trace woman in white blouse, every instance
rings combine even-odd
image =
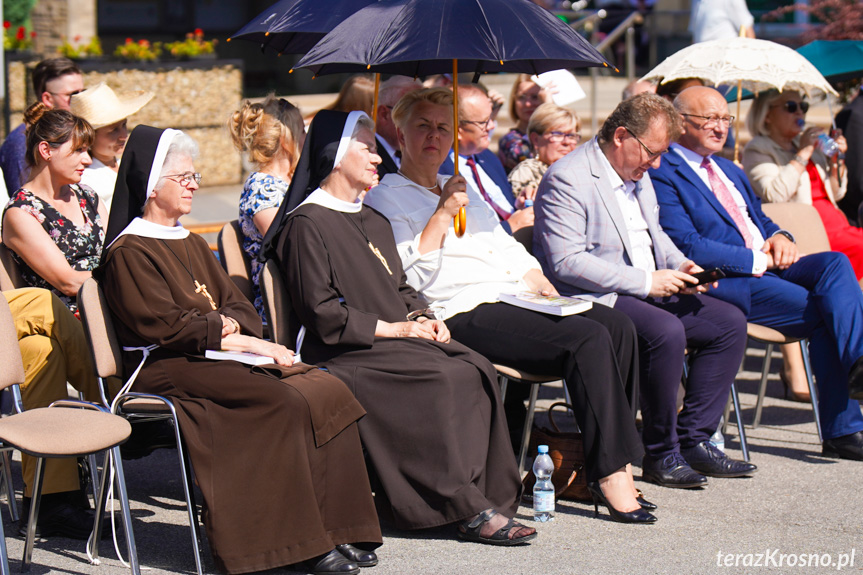
[[[406,94],[392,111],[402,153],[402,165],[398,174],[389,174],[363,199],[365,204],[383,213],[390,220],[409,283],[427,300],[439,319],[445,319],[454,338],[494,361],[538,374],[562,376],[573,398],[576,417],[583,434],[586,457],[586,473],[594,499],[606,505],[615,521],[649,524],[657,519],[646,510],[656,507],[641,498],[632,480],[631,463],[644,453],[634,425],[637,391],[636,332],[627,316],[604,306],[596,306],[583,314],[565,317],[551,316],[500,303],[498,295],[529,291],[550,295],[557,293],[529,252],[501,228],[494,211],[457,176],[451,177],[436,174],[453,144],[452,93],[445,89],[433,88]],[[467,211],[467,232],[461,239],[455,236],[451,220],[462,205]]]

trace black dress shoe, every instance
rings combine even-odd
[[[681,454],[692,469],[706,476],[726,478],[740,477],[752,474],[758,469],[755,465],[750,463],[732,459],[725,454],[709,441],[706,440],[690,448],[681,448]]]
[[[661,459],[654,459],[648,455],[644,456],[642,464],[642,476],[643,480],[666,487],[675,488],[691,488],[702,487],[707,484],[707,478],[693,470],[679,453],[674,452]]]
[[[316,560],[307,561],[310,570],[316,575],[359,575],[360,569],[356,563],[349,560],[336,549],[334,549]]]
[[[80,540],[87,540],[93,530],[95,516],[93,510],[85,510],[68,503],[61,503],[49,509],[40,508],[37,524],[36,537],[43,537],[60,536]],[[29,509],[20,517],[18,534],[22,537],[26,537],[29,517]],[[103,523],[102,536],[110,532],[110,524],[107,529]]]
[[[863,400],[863,357],[859,357],[850,370],[848,384],[850,399]]]
[[[863,430],[858,432],[848,435],[830,439],[824,439],[822,446],[822,454],[827,457],[863,461]]]
[[[349,560],[356,563],[360,567],[371,567],[377,565],[378,559],[374,552],[361,549],[349,544],[341,544],[336,546],[336,550]]]
[[[600,503],[606,507],[611,517],[614,521],[623,523],[650,524],[657,522],[657,518],[646,510],[640,507],[640,508],[630,512],[622,512],[613,507],[608,501],[602,492],[598,482],[589,482],[587,486],[593,500],[595,511],[595,518],[599,517],[598,507]]]

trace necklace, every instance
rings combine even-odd
[[[169,250],[175,257],[181,265],[187,272],[193,281],[195,286],[195,293],[199,293],[206,297],[213,311],[218,309],[218,307],[210,294],[207,290],[206,284],[200,284],[195,278],[192,269],[192,261],[188,251],[188,247],[185,242],[183,242],[189,263],[188,268],[185,264],[172,248],[162,239],[160,237],[160,240]]]
[[[363,213],[360,211],[360,223],[362,227],[358,226],[354,220],[345,212],[341,212],[354,226],[361,234],[367,242],[368,247],[379,260],[392,277],[393,273],[386,259],[378,248],[372,243],[364,229],[364,224]]]
[[[397,173],[406,179],[407,179],[413,183],[429,191],[432,191],[438,187],[436,182],[433,186],[429,187],[423,186],[419,184],[410,178],[406,175],[399,169]]]

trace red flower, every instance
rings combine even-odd
[[[74,35],[73,41],[76,43],[80,42],[81,38],[81,36],[80,35],[76,35],[75,37]]]
[[[16,39],[20,41],[24,40],[26,36],[25,28],[22,26],[18,28],[16,35]]]
[[[127,37],[125,41],[126,44],[131,44],[133,43],[133,39],[128,37]]]
[[[3,24],[4,29],[9,29],[11,26],[11,22],[7,21],[4,21]]]
[[[200,28],[196,28],[194,31],[194,35],[200,37],[202,37],[204,34],[203,30]]]
[[[31,31],[30,34],[31,38],[35,38],[37,36],[37,32],[34,30],[35,31]]]

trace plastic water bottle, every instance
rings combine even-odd
[[[526,199],[524,202],[524,206],[525,208],[532,207],[534,204],[534,200],[530,199]]]
[[[725,444],[724,437],[721,431],[722,427],[722,423],[720,420],[720,424],[714,433],[709,440],[719,451],[724,452],[725,448]]]
[[[839,148],[835,140],[826,134],[818,134],[818,139],[822,152],[828,157],[832,157],[839,152]]]
[[[533,490],[534,521],[545,522],[552,520],[555,508],[555,491],[554,486],[551,481],[551,476],[554,470],[554,465],[551,458],[548,454],[548,445],[538,445],[538,454],[533,465],[533,470],[536,480]]]

